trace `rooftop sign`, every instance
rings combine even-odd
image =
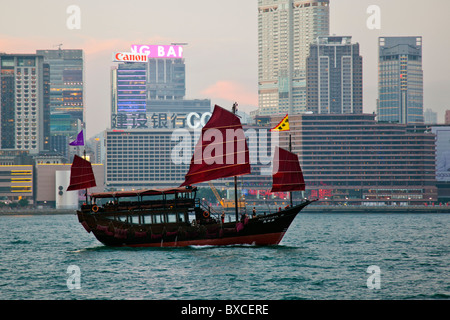
[[[150,58],[183,58],[183,47],[180,45],[131,45],[131,52],[134,54],[143,54]]]
[[[113,57],[113,61],[116,62],[147,62],[148,60],[147,55],[143,54],[130,53],[122,52],[117,52],[119,53],[114,53]]]

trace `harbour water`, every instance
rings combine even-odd
[[[187,300],[288,300],[292,299],[351,300],[369,300],[450,299],[450,214],[311,214],[305,213],[297,216],[280,245],[268,247],[248,246],[165,248],[111,248],[103,246],[79,224],[75,215],[0,215],[0,300],[84,300],[88,299]]]

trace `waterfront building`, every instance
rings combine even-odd
[[[422,37],[380,37],[379,40],[378,102],[377,111],[379,122],[413,123],[423,123],[423,80],[422,57]]]
[[[307,111],[311,111],[314,113],[362,113],[363,95],[362,58],[359,53],[359,43],[352,43],[350,36],[343,37],[332,36],[328,37],[318,37],[316,41],[310,45],[310,51],[307,61],[307,70],[306,74],[307,90]]]
[[[50,68],[50,133],[51,137],[49,150],[58,152],[68,158],[70,157],[68,145],[70,141],[81,129],[84,125],[85,114],[84,101],[84,57],[83,50],[77,49],[63,49],[59,48],[54,50],[37,50],[35,53],[44,57],[44,62],[49,64]]]
[[[11,201],[17,201],[21,199],[27,199],[31,204],[33,199],[33,192],[34,188],[33,181],[33,165],[0,165],[0,196],[6,198]]]
[[[174,133],[174,129],[126,130],[107,130],[105,134],[106,144],[106,189],[137,189],[151,187],[158,188],[173,187],[182,183],[188,171],[194,147],[197,144],[200,132],[200,127],[195,130],[191,127],[179,125],[178,132]],[[252,173],[244,178],[239,178],[239,183],[242,188],[242,195],[261,199],[265,196],[270,196],[266,189],[270,189],[272,180],[270,167],[272,158],[271,150],[272,142],[267,121],[261,122],[261,118],[257,124],[243,125],[248,141],[252,169]],[[214,186],[223,189],[234,189],[233,179],[222,179],[213,181]],[[260,189],[266,192],[260,193]]]
[[[1,144],[0,149],[19,150],[29,151],[31,155],[49,149],[50,123],[50,98],[49,94],[50,82],[50,72],[49,65],[44,62],[44,57],[34,54],[0,54],[0,80],[1,86],[0,91],[1,127],[0,136]]]
[[[290,131],[280,133],[280,145],[287,147],[287,139],[289,132],[292,136],[293,151],[299,155],[306,184],[306,195],[310,198],[320,198],[322,203],[327,204],[401,205],[428,204],[437,199],[437,193],[435,175],[435,135],[427,131],[424,125],[385,123],[376,122],[374,114],[305,114],[289,116]],[[278,124],[282,117],[272,117],[272,126]]]
[[[431,125],[430,128],[431,132],[436,135],[436,185],[438,189],[438,201],[445,203],[450,202],[450,125]]]
[[[329,0],[258,0],[258,71],[259,115],[269,115],[283,113],[295,114],[306,111],[306,60],[309,54],[309,45],[315,41],[318,36],[329,36]]]
[[[168,129],[150,130],[128,129],[130,130],[106,130],[105,134],[106,144],[106,188],[128,189],[137,188],[135,189],[151,187],[153,188],[162,187],[171,187],[179,185],[184,179],[185,174],[188,170],[189,166],[188,162],[177,164],[172,160],[172,151],[179,142],[172,140],[173,130]]]
[[[450,110],[446,110],[445,112],[445,116],[444,123],[447,124],[445,125],[450,124]]]
[[[37,207],[44,206],[60,209],[75,209],[80,207],[79,203],[85,201],[85,190],[67,191],[70,180],[70,176],[71,164],[54,164],[43,163],[39,164],[36,164],[34,177],[36,185],[40,188],[36,187],[33,195],[35,199],[35,203]],[[92,164],[92,167],[96,181],[96,187],[90,188],[88,189],[88,193],[104,192],[104,166],[101,164]]]

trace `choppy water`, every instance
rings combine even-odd
[[[79,224],[75,215],[39,216],[0,216],[0,299],[161,299],[251,299],[260,300],[315,299],[450,299],[450,215],[444,214],[338,214],[301,214],[296,218],[279,246],[267,247],[245,246],[171,248],[111,248],[103,246]],[[379,267],[380,289],[369,289],[367,268],[374,265]],[[69,289],[73,274],[67,272],[70,265],[79,266],[81,289]]]

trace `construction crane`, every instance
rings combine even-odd
[[[232,208],[235,206],[235,202],[232,200],[226,199],[222,199],[217,191],[217,190],[211,182],[208,182],[209,185],[214,194],[219,202],[223,208]],[[244,195],[242,195],[238,200],[238,206],[241,208],[245,207],[245,201],[241,201],[244,197]]]
[[[214,194],[221,205],[223,207],[224,207],[224,203],[217,191],[213,184],[210,182],[208,182],[209,185]]]

